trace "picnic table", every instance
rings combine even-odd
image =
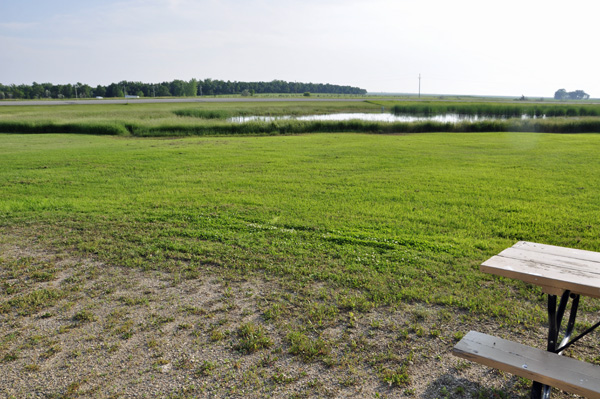
[[[600,398],[600,366],[561,356],[564,350],[578,341],[600,326],[600,321],[572,339],[581,295],[600,299],[600,253],[529,242],[521,241],[484,262],[479,268],[483,272],[515,279],[540,286],[548,298],[548,332],[546,349],[542,350],[473,331],[469,332],[455,347],[453,351],[455,355],[515,374],[534,381],[530,398],[550,398],[551,386],[591,398]],[[571,300],[568,320],[560,337],[561,328],[569,300]]]

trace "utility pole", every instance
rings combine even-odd
[[[418,97],[420,100],[421,88],[421,74],[419,74],[419,91]]]

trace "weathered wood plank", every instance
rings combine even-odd
[[[592,297],[600,297],[600,275],[592,274],[574,273],[568,269],[540,264],[530,260],[524,260],[512,259],[499,256],[494,256],[483,263],[480,267],[481,272],[489,273],[520,280],[546,288],[552,291],[560,291],[569,290],[576,294],[586,295]]]
[[[516,248],[553,255],[569,257],[575,259],[587,260],[588,261],[600,263],[600,252],[589,251],[585,250],[542,244],[524,241],[519,241],[511,248]]]
[[[487,260],[480,267],[480,271],[521,280],[541,286],[544,291],[550,294],[559,295],[565,290],[569,290],[574,293],[594,297],[600,297],[600,253],[529,242],[521,241],[506,249],[499,254]]]
[[[501,370],[570,392],[594,399],[600,399],[600,366],[583,362],[542,350],[474,331],[470,331],[454,348],[453,355],[480,363],[487,366]]]
[[[574,273],[580,273],[600,276],[600,262],[596,262],[554,254],[543,253],[525,250],[518,248],[511,247],[501,252],[498,256],[512,259],[516,259],[535,262],[540,264],[567,269],[572,271]]]

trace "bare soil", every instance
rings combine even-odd
[[[268,276],[239,276],[227,271],[205,268],[197,279],[184,279],[175,273],[125,268],[17,241],[17,237],[4,236],[0,242],[0,398],[314,398],[512,398],[527,397],[530,382],[451,356],[451,348],[463,334],[473,329],[537,346],[544,342],[544,329],[507,328],[495,321],[439,307],[416,303],[382,308],[369,307],[363,304],[340,306],[340,296],[352,299],[353,293],[322,285],[291,282]],[[593,356],[593,347],[583,346],[581,356]],[[567,398],[576,396],[556,392],[552,397]],[[294,337],[308,337],[308,342],[298,343]],[[249,328],[253,333],[244,335]]]

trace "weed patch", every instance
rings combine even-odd
[[[11,310],[15,310],[22,315],[27,315],[53,305],[60,299],[65,296],[65,292],[54,289],[39,289],[7,301],[0,305],[0,311],[5,313]]]
[[[287,339],[289,342],[289,353],[293,355],[298,356],[305,362],[309,362],[322,359],[329,354],[331,350],[327,342],[320,338],[321,337],[315,339],[309,337],[304,333],[297,331],[293,331],[287,335]]]
[[[253,323],[245,323],[238,329],[237,333],[239,341],[235,346],[236,349],[243,353],[247,354],[255,352],[261,349],[272,347],[273,342],[266,334],[262,327]]]

